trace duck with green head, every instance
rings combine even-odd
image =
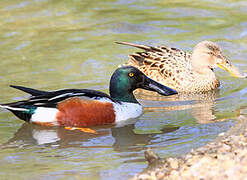
[[[88,89],[66,89],[54,91],[42,91],[20,86],[10,86],[28,93],[32,95],[29,99],[12,103],[4,104],[0,105],[0,107],[7,109],[23,120],[28,122],[43,125],[54,126],[84,127],[116,123],[132,118],[136,118],[142,114],[142,107],[133,95],[133,91],[138,88],[147,89],[145,90],[155,91],[162,95],[166,96],[176,94],[176,91],[160,84],[154,81],[149,78],[136,68],[131,66],[125,66],[117,69],[113,74],[110,81],[110,96],[102,92]]]

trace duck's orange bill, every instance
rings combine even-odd
[[[79,130],[86,133],[99,134],[94,130],[89,128],[85,128],[73,127],[63,127],[67,130]]]

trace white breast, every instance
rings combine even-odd
[[[141,105],[136,103],[131,103],[123,102],[120,104],[116,103],[116,105],[114,102],[114,108],[115,114],[116,118],[115,116],[116,122],[117,122],[125,120],[132,118],[135,118],[141,115],[142,113],[142,107]]]
[[[121,102],[121,104],[112,102],[110,99],[106,98],[99,98],[101,99],[96,99],[102,102],[108,102],[113,103],[115,114],[115,121],[117,122],[126,120],[131,118],[135,118],[141,115],[142,113],[142,106],[140,104],[136,103]]]

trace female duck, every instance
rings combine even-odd
[[[12,112],[19,118],[25,121],[38,124],[52,126],[84,127],[116,123],[131,118],[136,118],[142,114],[142,107],[133,95],[133,91],[138,88],[147,89],[145,90],[155,91],[162,95],[168,96],[169,95],[176,94],[177,92],[152,80],[149,78],[136,68],[131,66],[125,66],[117,69],[113,74],[110,81],[110,96],[102,92],[86,89],[67,89],[55,91],[42,91],[19,86],[10,86],[28,93],[32,95],[30,99],[12,103],[0,105],[0,107],[5,108]]]
[[[214,68],[218,67],[229,72],[234,76],[239,77],[243,77],[240,73],[227,59],[223,54],[221,50],[218,45],[212,42],[208,41],[203,41],[196,45],[192,53],[192,54],[183,51],[176,48],[170,48],[165,46],[155,47],[140,45],[124,42],[117,42],[115,43],[136,47],[145,50],[145,52],[139,52],[129,55],[129,59],[126,65],[131,65],[136,67],[143,72],[149,77],[154,80],[162,84],[170,87],[180,92],[203,92],[215,89],[219,87],[220,83],[215,74],[213,70]]]

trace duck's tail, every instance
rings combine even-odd
[[[23,101],[18,101],[20,102],[16,102],[4,104],[0,104],[0,108],[6,109],[10,111],[19,118],[25,121],[29,122],[36,108],[37,107],[32,106],[31,104],[27,104],[27,103]],[[23,91],[32,95],[33,96],[37,96],[42,95],[47,93],[46,91],[42,91],[33,89],[32,88],[28,88],[21,86],[10,85],[10,87]]]
[[[128,65],[133,66],[139,68],[141,66],[142,66],[144,59],[144,57],[143,57],[141,52],[136,52],[138,53],[134,53],[129,55],[129,59],[126,63],[119,65],[119,67],[126,66],[130,66]],[[146,51],[148,51],[152,50],[152,47],[147,46],[143,45],[141,45],[125,42],[114,42],[118,44],[130,46],[142,49]]]
[[[32,95],[32,96],[36,96],[43,95],[47,93],[47,91],[43,91],[34,89],[21,86],[11,85],[10,86],[10,87],[20,90]]]
[[[156,51],[161,52],[163,51],[158,48],[150,46],[142,45],[140,45],[132,43],[119,41],[114,42],[117,44],[118,44],[130,46],[145,50],[146,51],[154,51],[152,52]]]
[[[17,103],[1,104],[0,103],[0,108],[6,109],[10,111],[19,118],[25,121],[29,122],[34,111],[30,106],[21,106],[20,102],[15,102]]]

